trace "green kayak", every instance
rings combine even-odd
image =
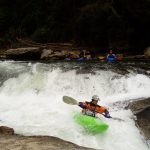
[[[87,132],[94,134],[102,133],[103,132],[107,130],[109,126],[105,123],[99,118],[97,118],[81,114],[82,113],[75,113],[74,117],[75,121],[76,122],[80,125],[84,127],[85,128]]]

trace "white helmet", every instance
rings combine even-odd
[[[92,98],[92,100],[96,100],[99,101],[100,100],[98,95],[93,95]]]

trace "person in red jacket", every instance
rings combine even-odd
[[[98,96],[97,95],[93,95],[92,98],[93,99],[89,102],[85,101],[86,102],[79,102],[79,105],[82,109],[82,113],[86,115],[93,116],[91,117],[96,117],[96,114],[99,113],[106,117],[107,118],[112,118],[109,113],[109,112],[105,107],[101,106],[98,105],[98,101],[100,100]]]

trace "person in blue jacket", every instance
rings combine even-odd
[[[108,56],[107,54],[107,59],[105,59],[109,62],[115,62],[117,58],[116,57],[116,56],[113,52],[113,50],[110,50]]]

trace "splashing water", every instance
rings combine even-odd
[[[101,117],[105,122],[109,124],[109,129],[105,133],[94,135],[86,133],[82,127],[75,123],[73,119],[73,112],[82,110],[76,106],[67,105],[62,101],[62,97],[65,95],[71,96],[79,101],[90,100],[91,96],[95,94],[99,95],[101,99],[100,103],[108,108],[111,103],[119,101],[125,101],[130,99],[134,99],[146,97],[150,97],[150,78],[145,75],[131,72],[125,75],[121,75],[108,69],[93,69],[95,73],[77,73],[80,68],[81,70],[81,64],[71,64],[73,69],[65,69],[69,66],[68,62],[61,65],[58,63],[51,64],[33,63],[7,61],[3,62],[0,62],[0,103],[0,124],[13,127],[16,133],[26,135],[46,135],[55,136],[75,143],[79,145],[98,149],[115,150],[148,150],[146,143],[135,125],[132,112],[130,110],[109,108],[112,116],[122,118],[126,121],[122,122]]]

